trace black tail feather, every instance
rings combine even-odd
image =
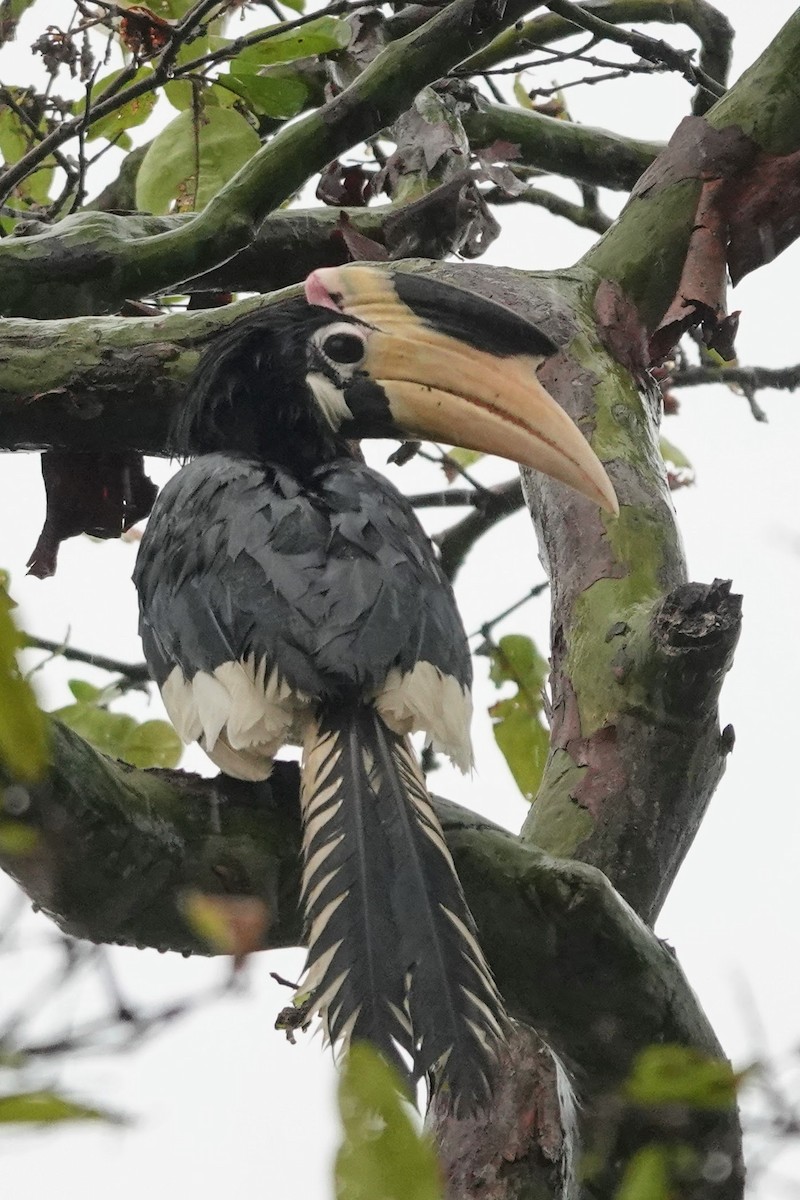
[[[411,1060],[410,1081],[429,1074],[437,1091],[448,1093],[456,1112],[473,1111],[488,1100],[490,1069],[505,1038],[507,1017],[477,940],[476,931],[423,778],[408,740],[391,731],[372,707],[361,706],[323,714],[306,744],[303,773],[304,883],[309,960],[303,988],[313,992],[313,1008],[321,1014],[329,1039],[346,1045],[351,1039],[367,1039],[410,1078],[400,1050]]]

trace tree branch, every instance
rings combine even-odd
[[[501,485],[488,489],[479,508],[434,538],[440,549],[442,569],[452,582],[463,565],[468,554],[480,538],[503,519],[524,506],[524,501],[520,480],[515,478]]]
[[[490,105],[478,111],[470,111],[462,115],[463,126],[474,148],[489,146],[498,140],[507,141],[519,146],[520,156],[518,161],[546,172],[566,176],[583,183],[593,184],[617,190],[630,190],[643,172],[664,148],[662,144],[636,140],[602,130],[554,118],[535,112],[503,105]]]
[[[675,387],[690,387],[711,384],[737,385],[743,389],[749,389],[754,392],[765,389],[783,390],[792,392],[800,387],[800,364],[782,368],[750,367],[737,366],[721,367],[690,365],[678,367],[670,372],[670,384]]]
[[[502,206],[520,203],[526,203],[543,208],[552,214],[565,218],[579,227],[589,229],[599,234],[606,232],[612,223],[611,219],[598,209],[575,203],[545,189],[529,187],[517,195],[509,195],[495,188],[483,194],[488,203]]]
[[[635,54],[649,62],[662,64],[670,70],[681,74],[687,81],[704,90],[713,98],[718,98],[726,92],[724,86],[713,79],[701,68],[694,65],[689,54],[678,50],[662,40],[657,40],[634,31],[623,30],[570,0],[546,0],[549,10],[577,27],[593,33],[596,37],[628,46]]]
[[[64,277],[60,288],[54,288],[48,264],[51,258],[40,239],[6,239],[0,246],[0,268],[3,274],[4,311],[8,316],[31,311],[33,304],[42,315],[115,311],[125,297],[137,297],[170,288],[215,266],[247,246],[264,218],[337,155],[385,128],[412,102],[416,94],[529,10],[528,0],[509,0],[501,18],[486,0],[455,0],[416,31],[386,46],[355,80],[324,107],[287,126],[262,148],[214,198],[188,222],[162,235],[110,242],[107,228],[102,243],[84,257],[80,279]],[[113,245],[114,270],[110,272],[109,253]]]
[[[65,726],[52,722],[53,766],[49,779],[28,789],[27,808],[22,809],[15,786],[15,818],[38,835],[32,850],[18,855],[0,847],[0,863],[64,931],[90,940],[206,954],[216,954],[187,919],[183,900],[191,891],[254,896],[266,902],[271,916],[264,946],[300,945],[299,885],[300,829],[297,764],[282,762],[266,784],[244,784],[221,775],[209,780],[178,771],[141,771],[103,757]],[[671,953],[623,904],[600,872],[579,863],[558,862],[483,819],[442,799],[436,806],[501,989],[517,1018],[536,1026],[566,1060],[587,1073],[589,1091],[602,1091],[627,1073],[633,1054],[651,1042],[678,1041],[718,1055],[717,1041]],[[575,972],[593,979],[592,992],[572,986]]]
[[[25,634],[24,649],[41,650],[68,660],[85,664],[122,676],[132,684],[139,685],[151,684],[152,679],[146,663],[129,663],[92,652],[88,652],[72,646],[65,642],[58,642]]]
[[[26,853],[13,855],[0,842],[0,863],[63,930],[88,939],[193,953],[214,953],[188,918],[186,900],[196,892],[259,898],[268,910],[265,947],[299,943],[300,831],[297,764],[281,762],[265,784],[245,784],[220,776],[209,780],[179,772],[137,770],[104,758],[69,729],[52,722],[53,766],[48,780],[30,788],[12,788],[14,820],[36,836]],[[713,1058],[722,1057],[716,1038],[671,952],[619,898],[600,871],[578,863],[558,862],[472,813],[440,799],[434,801],[495,976],[514,1017],[540,1031],[570,1074],[586,1119],[596,1114],[632,1147],[642,1138],[641,1117],[621,1111],[616,1091],[629,1074],[636,1056],[650,1045],[679,1043]],[[436,1113],[437,1135],[454,1197],[462,1200],[498,1171],[498,1196],[526,1197],[541,1168],[542,1145],[553,1145],[549,1122],[519,1123],[533,1093],[551,1105],[551,1120],[560,1125],[557,1100],[568,1086],[563,1071],[558,1088],[538,1039],[522,1027],[515,1036],[513,1061],[501,1065],[493,1113],[459,1122]],[[680,1133],[698,1155],[730,1153],[731,1178],[705,1197],[738,1194],[736,1113],[727,1108],[703,1124],[690,1109]],[[673,1137],[678,1112],[674,1105],[669,1117]],[[652,1112],[644,1136],[653,1137]]]
[[[695,33],[701,44],[699,63],[700,69],[718,83],[726,84],[732,56],[733,29],[727,18],[707,0],[608,0],[608,3],[594,3],[591,11],[596,17],[615,25],[633,22],[650,22],[685,25]],[[520,23],[502,33],[484,50],[474,55],[462,65],[473,74],[480,74],[483,70],[537,48],[574,36],[575,24],[552,12]],[[692,110],[700,116],[709,106],[709,98],[705,92],[698,92]]]

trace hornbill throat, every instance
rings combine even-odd
[[[541,471],[573,487],[612,514],[618,514],[618,501],[605,469],[578,428],[539,382],[535,372],[541,361],[558,349],[543,332],[504,306],[429,278],[357,265],[316,270],[306,281],[306,296],[310,304],[329,308],[374,327],[363,366],[385,395],[394,426],[405,436],[442,440],[500,456]]]

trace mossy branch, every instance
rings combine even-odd
[[[478,111],[468,112],[462,116],[462,122],[474,148],[487,146],[500,139],[520,146],[519,162],[546,172],[570,177],[582,183],[601,186],[616,190],[630,190],[643,172],[664,148],[661,144],[628,138],[607,131],[554,118],[535,112],[503,105],[492,105]]]
[[[250,786],[221,776],[205,779],[178,771],[141,771],[103,757],[67,727],[52,723],[53,766],[48,780],[28,789],[24,806],[19,786],[14,789],[14,819],[36,834],[33,846],[23,854],[0,850],[0,864],[65,931],[91,940],[204,954],[215,953],[187,917],[183,902],[190,892],[254,896],[267,902],[269,917],[265,948],[300,944],[298,771],[295,763],[280,763],[269,782]],[[625,1074],[636,1050],[656,1041],[678,1041],[718,1055],[716,1039],[671,953],[620,900],[601,873],[580,863],[560,863],[467,810],[440,799],[436,806],[500,986],[514,1015],[537,1028],[591,1080],[586,1093],[604,1089]],[[594,979],[592,990],[573,987],[575,975]]]
[[[146,293],[142,278],[132,285],[126,264],[138,247],[160,239],[169,263],[170,239],[195,227],[196,215],[154,216],[87,211],[73,215],[51,227],[28,221],[21,236],[0,242],[0,266],[14,286],[0,297],[0,308],[7,316],[44,318],[61,316],[78,306],[80,312],[114,309],[127,297]],[[416,254],[437,258],[450,252],[447,230],[459,216],[451,200],[444,213],[446,228],[438,230],[441,246],[435,246],[426,230],[431,221],[418,221],[413,206],[397,204],[364,209],[281,210],[269,213],[253,233],[251,239],[229,258],[220,248],[220,264],[179,280],[185,292],[206,289],[271,291],[301,281],[311,270],[323,265],[340,265],[350,258],[340,230],[342,221],[386,248],[390,255],[407,241],[410,228],[417,230]],[[494,104],[483,111],[464,114],[464,126],[477,149],[502,139],[520,146],[520,162],[584,182],[614,188],[629,188],[660,151],[660,146]],[[162,277],[160,291],[178,286],[180,272]],[[101,266],[105,274],[101,282],[96,276]]]

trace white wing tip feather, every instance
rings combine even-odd
[[[390,671],[374,702],[382,718],[393,732],[404,735],[421,730],[426,732],[433,748],[447,754],[456,766],[466,773],[474,766],[470,734],[472,711],[472,701],[469,687],[463,687],[453,676],[445,674],[429,662],[421,661],[409,672],[401,672],[398,667]]]

